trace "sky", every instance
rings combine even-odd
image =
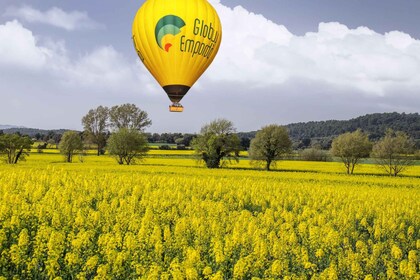
[[[19,0],[0,0],[0,123],[47,129],[64,128],[82,130],[81,118],[91,109],[100,105],[111,106],[132,102],[148,113],[153,123],[148,132],[198,132],[203,125],[218,118],[224,118],[233,122],[238,131],[252,131],[273,123],[282,125],[296,122],[351,118],[370,113],[395,112],[411,113],[420,111],[420,9],[420,0],[397,1],[393,0],[345,1],[305,0],[209,0],[220,16],[223,28],[222,44],[215,60],[182,101],[186,111],[181,114],[168,112],[169,99],[138,58],[131,41],[131,27],[135,12],[145,1]]]

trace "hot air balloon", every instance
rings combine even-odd
[[[217,13],[207,0],[146,0],[135,16],[132,29],[134,46],[142,62],[166,92],[173,104],[169,107],[171,112],[182,112],[183,108],[180,101],[213,61],[218,51],[222,36],[222,27]]]

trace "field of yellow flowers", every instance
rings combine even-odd
[[[345,175],[340,163],[281,162],[275,172],[251,170],[245,160],[235,167],[218,170],[208,170],[196,164],[192,159],[150,157],[138,166],[118,166],[111,158],[88,156],[83,163],[64,164],[58,154],[32,154],[25,163],[14,166],[0,165],[0,279],[420,279],[420,166],[413,167],[404,177],[394,178],[379,175],[380,171],[371,165],[362,165],[354,176]]]

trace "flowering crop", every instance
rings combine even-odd
[[[145,165],[131,166],[118,166],[106,160],[67,165],[60,163],[51,164],[39,160],[37,165],[28,162],[19,166],[0,166],[0,275],[0,279],[123,279],[253,279],[384,279],[418,279],[420,275],[420,177],[389,178],[384,176],[366,175],[349,176],[334,172],[337,165],[318,163],[320,171],[302,172],[313,169],[312,163],[280,163],[290,171],[270,172],[237,169],[208,170],[194,165],[182,166],[182,159],[155,159],[146,159]]]

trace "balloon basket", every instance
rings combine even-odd
[[[169,106],[169,111],[172,112],[183,112],[184,109],[182,105],[178,103],[173,103],[173,104]]]

